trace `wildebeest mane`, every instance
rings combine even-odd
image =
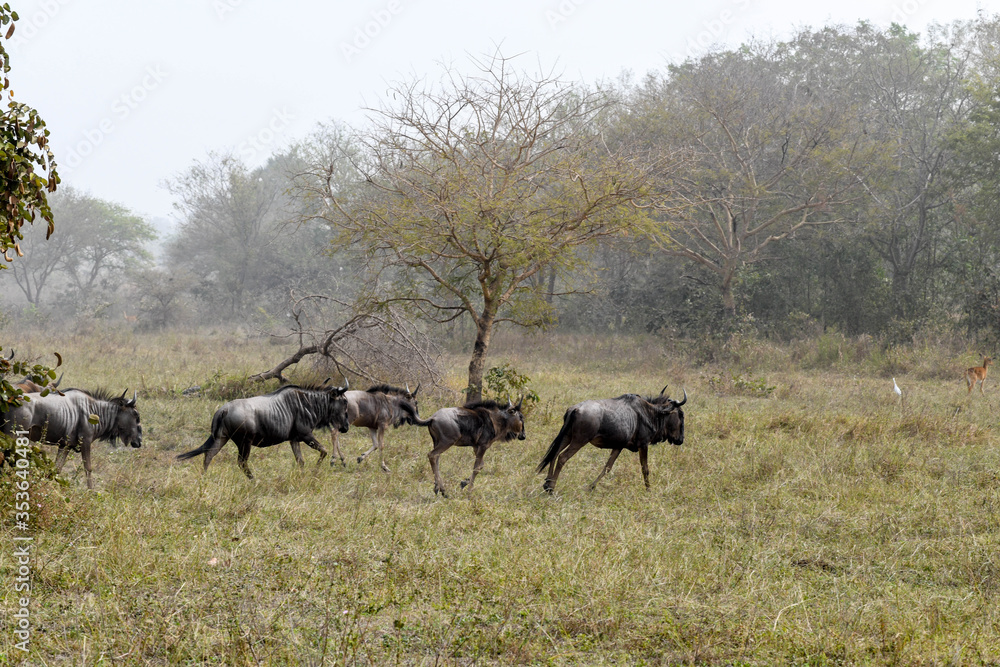
[[[500,404],[493,400],[484,400],[467,402],[463,407],[470,410],[474,410],[478,408],[483,408],[493,410],[504,410],[508,407]]]
[[[97,387],[90,390],[77,388],[74,388],[63,390],[63,393],[70,391],[78,391],[98,401],[113,402],[119,401],[119,399],[123,399],[119,402],[124,402],[124,398],[124,394],[115,393],[108,389],[103,387]]]
[[[368,393],[374,393],[393,394],[407,397],[411,397],[411,392],[407,391],[406,389],[387,384],[377,384],[365,390]]]
[[[286,384],[268,393],[267,395],[275,395],[288,390],[296,389],[308,391],[321,391],[331,388],[323,382],[308,382],[310,383],[298,384]]]

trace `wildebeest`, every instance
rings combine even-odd
[[[412,423],[419,418],[416,395],[420,387],[420,383],[413,391],[384,384],[371,387],[364,391],[350,390],[343,395],[347,401],[348,421],[353,426],[369,428],[372,444],[371,448],[356,459],[361,464],[374,450],[379,450],[382,471],[390,472],[384,461],[384,436],[386,428],[390,425],[396,428],[405,423]],[[339,459],[343,465],[344,459],[339,447],[338,432],[334,430],[332,436],[332,449],[331,466]]]
[[[127,390],[120,396],[114,397],[104,390],[86,391],[78,389],[68,389],[58,393],[53,393],[43,396],[39,393],[30,393],[25,396],[22,405],[11,409],[3,418],[2,432],[12,435],[18,431],[28,431],[28,438],[34,441],[59,447],[56,462],[57,471],[61,471],[70,450],[81,452],[88,488],[93,489],[91,457],[91,446],[94,440],[109,440],[113,445],[117,438],[134,448],[140,447],[142,442],[142,429],[136,403],[138,398],[126,399]],[[92,423],[94,415],[97,423]]]
[[[548,465],[548,474],[542,488],[549,493],[553,492],[561,469],[570,458],[588,442],[599,448],[612,450],[606,465],[589,488],[594,489],[599,481],[610,471],[623,448],[638,453],[646,489],[650,487],[647,458],[649,445],[667,441],[675,445],[682,445],[684,438],[684,414],[681,408],[688,400],[685,390],[683,401],[677,402],[665,395],[665,386],[658,396],[644,398],[635,394],[625,394],[616,398],[583,401],[569,408],[564,415],[563,425],[535,472],[542,473]]]
[[[39,393],[47,389],[58,389],[63,377],[61,374],[60,377],[53,382],[45,386],[39,384],[30,379],[30,377],[25,377],[20,381],[12,385],[16,388],[21,390],[24,394],[33,393]]]
[[[525,439],[524,417],[521,412],[522,399],[515,406],[508,401],[506,407],[492,400],[467,403],[463,406],[443,408],[437,411],[426,421],[417,419],[412,422],[416,425],[428,427],[434,446],[428,457],[435,479],[434,492],[448,497],[440,476],[438,461],[441,454],[452,446],[472,446],[476,457],[470,478],[461,482],[461,488],[472,488],[477,474],[483,467],[483,457],[488,448],[497,440]]]
[[[230,401],[219,408],[213,416],[210,435],[201,447],[176,456],[178,460],[186,460],[204,453],[204,471],[208,468],[212,459],[231,438],[238,446],[238,464],[249,479],[254,479],[247,462],[251,447],[267,447],[289,441],[299,466],[305,466],[300,447],[301,441],[320,452],[319,464],[327,455],[327,451],[312,434],[313,429],[328,426],[346,433],[349,425],[347,418],[347,403],[343,396],[348,387],[305,387],[294,385],[286,385],[268,394]]]

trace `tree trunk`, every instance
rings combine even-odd
[[[726,321],[730,324],[734,323],[736,319],[736,310],[735,299],[732,288],[731,279],[733,278],[729,277],[724,279],[721,288],[721,293]]]
[[[482,400],[482,384],[488,350],[492,333],[492,327],[494,323],[495,313],[484,311],[477,321],[476,337],[468,372],[468,383],[466,401],[477,401]]]

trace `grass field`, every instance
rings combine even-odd
[[[78,455],[63,470],[69,485],[34,482],[30,665],[321,665],[1000,664],[1000,452],[996,416],[998,383],[986,380],[986,396],[966,393],[961,371],[975,361],[974,351],[880,351],[869,343],[825,340],[780,349],[746,341],[710,362],[694,363],[691,352],[653,339],[563,337],[498,339],[490,362],[508,361],[530,378],[542,401],[527,418],[527,440],[494,445],[471,494],[457,488],[472,467],[472,452],[454,448],[440,459],[451,498],[435,497],[427,458],[431,443],[425,428],[406,427],[387,433],[389,476],[376,464],[314,467],[315,453],[306,448],[307,468],[300,472],[287,445],[252,451],[253,482],[243,476],[230,443],[202,476],[200,459],[178,463],[173,456],[203,443],[219,396],[180,396],[190,385],[212,386],[267,367],[285,351],[264,341],[213,332],[138,336],[110,331],[92,338],[6,332],[2,336],[26,356],[62,351],[67,386],[137,388],[145,438],[141,450],[94,448],[96,492],[86,491]],[[684,447],[659,445],[650,452],[652,490],[643,489],[637,456],[626,452],[593,493],[587,490],[607,453],[587,447],[566,466],[554,497],[543,494],[534,468],[559,428],[564,408],[585,398],[656,392],[669,381],[672,395],[688,390]],[[11,499],[6,497],[0,564],[4,626],[12,629],[17,602]],[[466,359],[460,354],[443,360],[453,389],[461,388]],[[25,659],[9,630],[0,644],[0,659],[14,665]],[[367,431],[353,431],[341,439],[349,458],[368,448]],[[422,397],[423,416],[457,399],[444,391]],[[892,375],[904,390],[902,402],[892,393]]]

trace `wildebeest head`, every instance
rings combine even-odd
[[[349,382],[345,380],[345,386],[341,387],[324,387],[329,401],[328,408],[328,422],[330,426],[342,433],[347,433],[349,428],[348,408],[347,401],[344,395],[349,388]]]
[[[135,448],[142,447],[142,430],[139,413],[136,407],[137,399],[137,392],[134,392],[133,399],[126,399],[127,390],[120,396],[109,401],[119,407],[111,433],[111,440],[112,444],[118,438],[125,444]]]
[[[391,424],[395,429],[405,424],[414,424],[419,418],[419,410],[416,396],[420,388],[421,382],[411,391],[407,383],[405,389],[387,384],[374,385],[365,391],[370,394],[382,394],[390,400],[390,412],[392,416]]]
[[[506,428],[505,440],[511,440],[515,439],[522,440],[526,439],[524,419],[521,409],[523,401],[523,396],[516,405],[512,404],[509,399],[507,406],[502,413]]]
[[[681,408],[687,401],[686,389],[684,393],[684,399],[678,402],[665,395],[666,385],[658,396],[647,399],[649,403],[653,404],[658,410],[658,421],[657,436],[660,441],[664,439],[671,444],[679,446],[683,444],[684,438],[684,414]]]

